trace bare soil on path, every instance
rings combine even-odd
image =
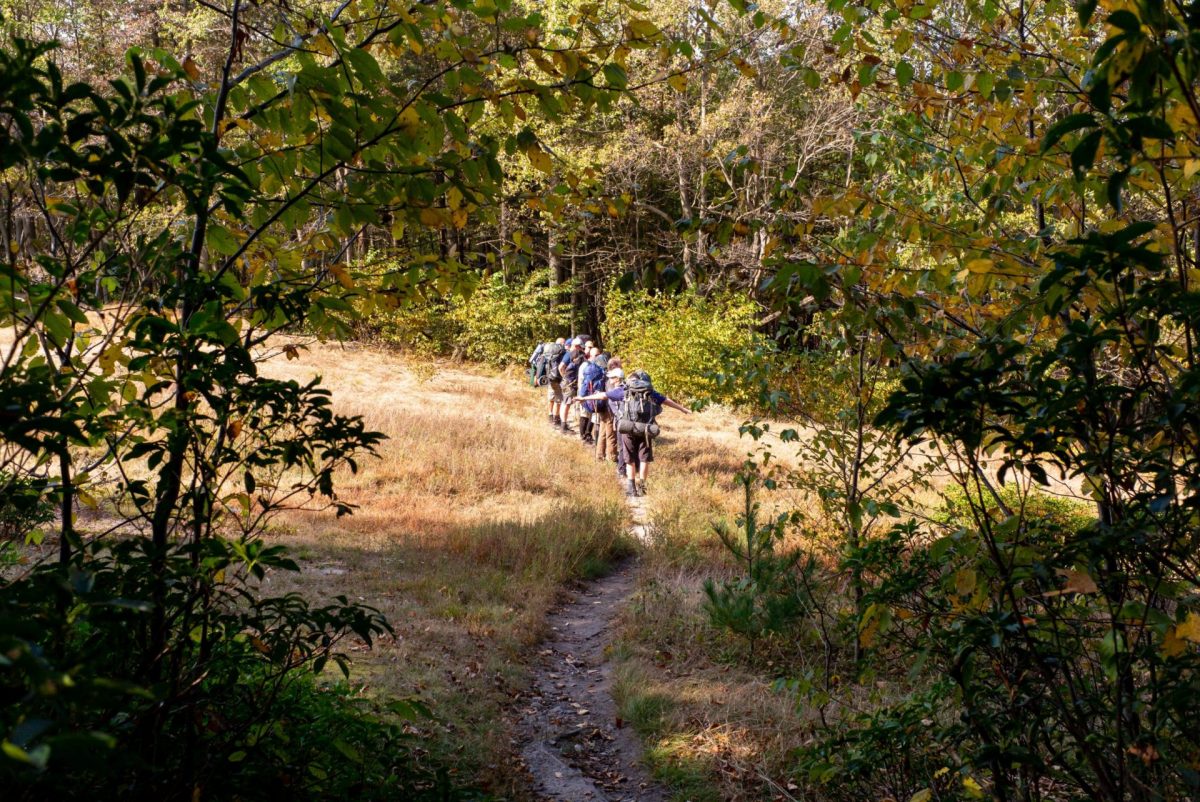
[[[570,601],[553,611],[548,620],[551,635],[539,646],[530,692],[521,700],[517,730],[524,767],[529,774],[535,799],[557,802],[665,802],[669,794],[652,780],[641,761],[641,744],[636,734],[622,723],[612,695],[613,665],[606,654],[616,617],[636,586],[636,567],[633,560],[626,560],[609,574],[578,589]],[[629,499],[635,523],[631,534],[644,541],[646,513],[641,499]]]

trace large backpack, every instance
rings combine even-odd
[[[546,344],[541,357],[543,366],[541,371],[548,381],[556,383],[561,382],[561,377],[558,371],[558,365],[565,353],[565,345],[555,342],[551,342]]]
[[[656,437],[660,431],[655,421],[659,409],[653,398],[653,387],[649,376],[643,371],[637,371],[629,376],[625,386],[625,396],[618,409],[616,428],[620,433],[652,437]]]

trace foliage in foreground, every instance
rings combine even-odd
[[[933,454],[955,490],[947,513],[900,499],[886,517],[897,519],[862,538],[852,493],[821,493],[835,509],[839,554],[822,580],[836,601],[830,614],[853,627],[827,629],[819,612],[807,626],[832,634],[833,664],[794,681],[803,708],[821,712],[816,739],[797,753],[797,772],[821,795],[829,799],[1188,800],[1199,795],[1200,573],[1196,552],[1200,499],[1200,381],[1195,209],[1197,31],[1193,9],[1147,4],[1023,4],[1015,20],[1022,53],[995,46],[998,7],[986,4],[931,18],[929,5],[874,3],[833,37],[844,52],[865,54],[852,90],[856,96],[885,76],[915,91],[898,102],[887,80],[870,92],[881,118],[857,180],[819,204],[838,224],[826,239],[827,260],[780,259],[771,283],[781,309],[818,303],[834,308],[842,330],[883,343],[866,366],[902,365],[897,384],[867,423],[924,465]],[[809,415],[822,437],[847,442],[851,476],[872,468],[852,432]],[[1089,499],[1091,515],[1047,499],[1045,487]],[[953,32],[946,49],[927,37],[930,29]],[[1023,54],[1049,47],[1054,58]]]
[[[172,648],[173,671],[157,671],[149,683],[136,681],[146,673],[144,642],[151,623],[151,584],[158,580],[151,543],[132,538],[109,547],[97,545],[73,568],[42,566],[0,595],[0,647],[6,659],[0,693],[7,760],[0,764],[0,779],[13,799],[71,799],[82,785],[98,798],[230,798],[271,800],[284,788],[289,799],[449,799],[450,785],[420,757],[420,743],[405,731],[405,720],[419,721],[428,714],[418,703],[395,702],[391,715],[374,713],[344,688],[318,686],[305,666],[320,670],[329,660],[345,667],[344,638],[353,636],[367,642],[389,630],[381,615],[340,598],[318,607],[296,595],[274,598],[259,597],[244,580],[212,586],[210,604],[172,623],[171,641],[191,641],[193,649]],[[296,570],[279,547],[262,548],[257,541],[234,543],[210,540],[198,547],[174,548],[166,558],[170,589],[164,604],[174,611],[190,608],[186,596],[205,576],[250,565],[252,576],[269,569]]]
[[[4,180],[0,320],[6,331],[0,363],[0,508],[18,530],[53,522],[57,562],[5,572],[0,583],[0,771],[7,795],[33,799],[78,795],[81,787],[101,798],[275,798],[328,799],[445,791],[393,731],[339,703],[324,713],[314,700],[311,676],[346,661],[346,639],[367,645],[389,629],[376,610],[340,599],[321,605],[293,596],[271,597],[261,582],[267,571],[295,568],[283,553],[260,541],[270,519],[283,508],[350,513],[334,478],[356,470],[383,438],[359,417],[338,414],[321,383],[272,379],[259,371],[262,359],[299,356],[284,330],[345,335],[356,301],[392,307],[473,288],[482,256],[445,247],[472,217],[487,217],[503,175],[497,154],[521,155],[547,174],[551,158],[523,121],[608,105],[626,87],[622,68],[607,61],[618,47],[672,47],[652,23],[636,18],[602,31],[595,8],[549,33],[542,14],[503,3],[342,3],[327,10],[234,0],[223,9],[197,10],[193,23],[214,61],[178,60],[165,49],[131,48],[123,74],[84,75],[50,43],[0,32],[0,173]],[[346,266],[347,255],[369,228],[404,240],[403,264],[358,283]],[[571,72],[540,83],[527,74],[551,52]],[[31,486],[55,506],[53,521],[29,503]],[[627,3],[616,3],[604,19],[624,18]]]

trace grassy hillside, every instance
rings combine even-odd
[[[293,549],[304,570],[297,576],[274,574],[270,580],[313,596],[350,595],[382,609],[396,628],[396,637],[356,655],[351,681],[376,698],[417,695],[431,705],[440,722],[425,728],[463,776],[505,793],[519,784],[509,759],[511,745],[502,712],[523,685],[522,653],[541,638],[543,618],[565,580],[597,574],[631,547],[624,537],[626,514],[618,487],[576,443],[548,431],[533,392],[513,378],[411,362],[387,352],[350,346],[316,345],[295,361],[272,359],[266,370],[276,376],[303,379],[321,375],[339,411],[363,415],[370,427],[388,434],[378,460],[369,460],[356,476],[342,477],[340,494],[359,508],[351,516],[338,519],[330,513],[290,513],[280,520],[271,537]]]
[[[437,366],[366,347],[325,345],[302,352],[300,360],[273,359],[267,371],[300,380],[321,374],[339,411],[364,415],[371,427],[388,433],[380,458],[341,482],[342,496],[360,507],[351,518],[300,512],[282,519],[274,537],[296,550],[304,570],[299,576],[272,577],[314,595],[350,594],[384,610],[397,628],[397,637],[357,656],[352,680],[373,696],[418,695],[430,702],[441,723],[428,729],[466,777],[479,778],[493,791],[520,793],[503,710],[526,681],[521,655],[539,640],[544,615],[566,580],[598,574],[613,559],[638,546],[625,540],[626,511],[612,470],[595,462],[589,450],[546,427],[541,394],[512,375],[496,375],[477,368]],[[769,692],[770,672],[742,667],[738,643],[709,626],[701,608],[703,579],[733,570],[711,528],[714,520],[732,520],[741,500],[732,480],[749,446],[737,436],[738,417],[718,408],[688,417],[667,411],[650,484],[651,543],[644,551],[637,592],[618,637],[619,703],[647,742],[649,758],[659,776],[677,785],[684,798],[733,798],[761,785],[759,768],[777,766],[798,727],[789,699]]]

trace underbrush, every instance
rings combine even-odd
[[[1026,520],[1042,522],[1067,531],[1079,531],[1095,521],[1095,506],[1075,497],[1053,494],[1035,489],[1026,489],[1014,484],[1003,484],[996,489],[998,500],[989,493],[968,495],[960,486],[952,485],[942,493],[943,503],[933,520],[951,526],[975,526],[975,512],[984,512],[997,524],[1007,516],[1001,504],[1010,512]]]

